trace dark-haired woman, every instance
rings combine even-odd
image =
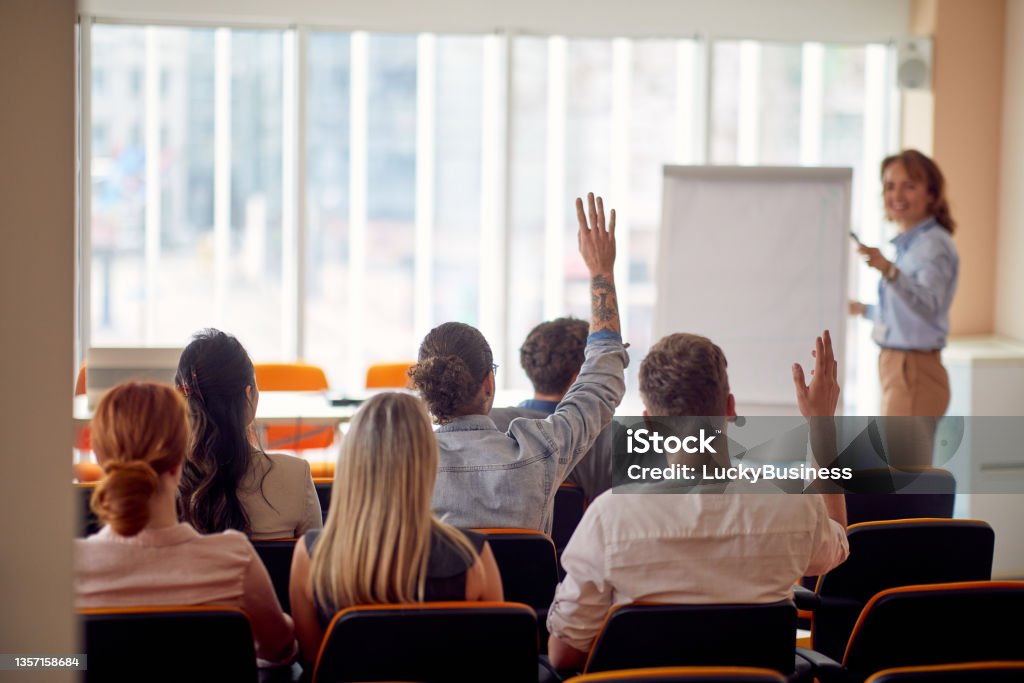
[[[308,530],[322,527],[321,510],[307,460],[283,454],[267,454],[257,445],[252,429],[259,398],[253,365],[246,351],[235,337],[213,328],[196,334],[181,356],[175,382],[186,398],[191,411],[193,436],[181,484],[181,513],[184,520],[206,533],[234,529],[244,532],[254,540],[301,537]]]
[[[495,387],[493,358],[489,345],[478,330],[462,323],[446,323],[430,331],[420,346],[417,364],[409,374],[439,426],[440,467],[431,505],[443,522],[460,527],[519,527],[551,532],[553,500],[558,486],[590,447],[601,430],[608,424],[624,392],[624,371],[628,358],[621,340],[613,273],[615,254],[615,211],[606,226],[602,201],[588,195],[588,212],[578,198],[579,248],[590,274],[592,313],[585,361],[576,380],[550,417],[543,419],[515,418],[505,432],[498,431],[489,415],[494,399]]]
[[[131,383],[114,387],[99,401],[91,426],[93,448],[105,475],[92,494],[91,507],[105,526],[97,534],[76,541],[76,605],[80,608],[103,608],[148,605],[226,604],[244,609],[249,619],[259,657],[276,662],[290,659],[296,650],[292,620],[282,612],[265,567],[244,535],[233,530],[203,536],[187,523],[178,523],[175,503],[189,436],[187,407],[179,394],[170,386],[148,383]]]
[[[959,259],[952,237],[955,226],[946,197],[944,176],[934,161],[916,150],[907,150],[882,160],[881,171],[886,218],[897,224],[901,232],[892,241],[896,248],[896,259],[890,262],[877,248],[862,245],[858,248],[867,265],[881,273],[878,305],[850,302],[850,313],[868,318],[874,322],[873,340],[881,347],[879,367],[882,392],[881,415],[886,416],[913,416],[930,418],[922,421],[907,421],[921,427],[920,433],[892,450],[901,462],[890,464],[931,465],[931,438],[938,420],[946,411],[950,398],[949,379],[939,357],[949,332],[949,310],[957,286]]]

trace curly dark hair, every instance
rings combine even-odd
[[[725,414],[729,393],[726,358],[720,347],[703,336],[681,333],[665,336],[654,345],[640,365],[639,374],[639,390],[645,406],[651,414],[661,416],[721,416]]]
[[[448,322],[436,327],[427,334],[419,348],[418,361],[409,371],[413,385],[420,393],[430,412],[439,423],[443,424],[458,416],[472,413],[475,407],[472,403],[488,373],[493,370],[493,356],[489,345],[479,330],[469,325],[455,322]]]
[[[536,392],[542,394],[564,394],[568,389],[573,376],[579,372],[584,360],[584,352],[589,331],[589,324],[582,320],[570,317],[563,317],[539,324],[531,330],[520,350],[520,361]]]

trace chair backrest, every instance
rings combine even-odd
[[[318,478],[314,480],[314,485],[320,504],[323,519],[325,523],[328,514],[331,501],[331,496],[333,484],[333,480],[329,479]]]
[[[322,368],[316,365],[295,362],[297,363],[260,363],[254,364],[254,368],[257,385],[261,391],[325,391],[329,387],[326,375]]]
[[[257,386],[262,391],[326,391],[329,387],[326,375],[321,367],[304,363],[256,363],[254,367]],[[293,425],[275,425],[267,426],[264,431],[264,447],[270,450],[289,450],[294,451],[327,448],[334,442],[335,429],[318,426],[302,425],[297,423]]]
[[[858,471],[854,482],[847,487],[862,492],[846,494],[847,516],[849,525],[870,521],[921,518],[952,518],[957,481],[949,471],[935,468],[919,468],[910,470],[880,469]]]
[[[658,668],[633,669],[585,674],[568,679],[565,683],[629,683],[633,682],[654,683],[785,683],[786,678],[774,670],[752,667],[660,667]]]
[[[88,609],[79,611],[84,629],[85,654],[89,657],[85,681],[137,680],[156,681],[210,680],[253,683],[257,677],[254,643],[248,619],[242,610],[225,606],[163,606],[107,609]]]
[[[987,522],[972,520],[918,519],[859,523],[847,528],[851,554],[846,561],[819,579],[817,590],[822,603],[815,611],[812,627],[812,648],[835,659],[841,656],[860,611],[871,597],[883,590],[900,586],[986,580],[991,578],[995,534]]]
[[[1019,629],[1012,626],[1024,611],[1024,582],[981,581],[892,588],[875,595],[864,608],[851,635],[843,659],[843,666],[852,677],[862,679],[881,670],[899,667],[972,662],[990,660],[1024,661],[1024,642]]]
[[[537,679],[537,625],[534,610],[526,605],[507,602],[438,602],[406,605],[374,605],[348,608],[335,615],[328,628],[318,656],[313,678],[314,683],[333,683],[341,681],[405,681],[465,683],[482,680],[513,683]]]
[[[934,665],[892,668],[881,671],[869,677],[865,683],[1018,683],[1024,679],[1024,661],[986,661],[956,664]]]
[[[409,362],[399,362],[395,363],[384,363],[371,365],[367,370],[365,388],[370,389],[377,389],[392,388],[396,389],[411,388],[411,380],[408,373],[415,363]]]
[[[766,668],[788,674],[794,670],[795,652],[796,608],[790,600],[775,603],[754,605],[728,605],[630,604],[618,606],[608,614],[591,650],[585,669],[585,673],[621,669],[670,666],[742,666]]]
[[[552,538],[559,553],[564,549],[583,516],[586,506],[586,500],[582,488],[569,484],[561,484],[556,491],[553,508]]]
[[[555,546],[551,538],[545,534],[531,529],[498,528],[474,529],[486,535],[500,572],[505,600],[523,603],[540,610],[547,610],[552,603],[558,580],[557,560]]]
[[[77,501],[79,511],[76,528],[78,537],[84,537],[98,532],[102,526],[98,518],[92,510],[90,506],[90,502],[92,494],[95,489],[95,482],[73,484]]]
[[[291,564],[295,545],[298,539],[275,539],[271,540],[252,541],[252,544],[267,570],[282,609],[290,614],[289,584]]]

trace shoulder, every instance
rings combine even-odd
[[[312,529],[306,532],[302,537],[306,551],[311,558],[314,548],[323,530],[319,528],[317,529]]]
[[[456,546],[443,530],[436,528],[432,530],[427,572],[431,578],[445,578],[464,573],[473,563],[473,558],[465,555],[460,548]],[[482,551],[486,538],[483,534],[448,526],[444,528],[450,533],[458,534],[466,538],[478,554]]]
[[[308,473],[310,470],[309,462],[300,457],[281,453],[268,453],[267,456],[270,460],[275,468],[280,468],[285,471],[297,474]]]

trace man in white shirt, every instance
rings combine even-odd
[[[804,575],[821,574],[844,561],[848,554],[845,501],[842,494],[727,493],[723,494],[633,494],[607,492],[592,502],[561,558],[567,576],[559,585],[548,618],[550,662],[558,669],[581,668],[608,611],[616,605],[640,600],[669,603],[768,603],[791,598],[794,582]],[[735,400],[729,389],[725,358],[720,348],[705,337],[674,333],[656,343],[640,367],[640,391],[647,416],[735,416]],[[809,386],[798,363],[792,367],[798,407],[810,423],[812,449],[816,454],[834,445],[834,416],[839,394],[837,368],[828,332],[816,340],[815,367]],[[728,454],[721,448],[710,466],[728,467]]]

